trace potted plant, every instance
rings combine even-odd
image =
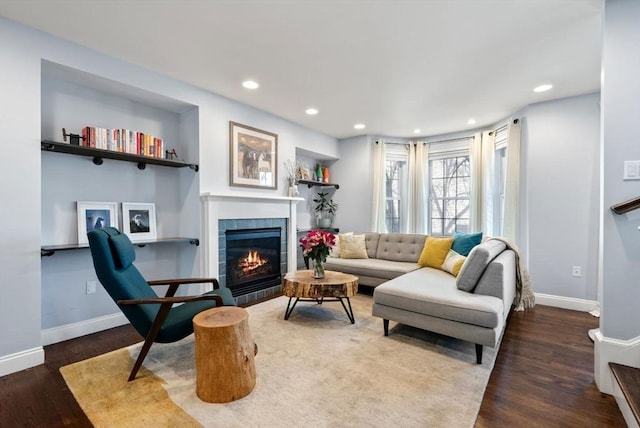
[[[312,200],[316,203],[315,209],[316,213],[317,225],[319,228],[326,229],[331,227],[334,217],[338,207],[338,204],[333,201],[334,200],[328,198],[329,193],[325,192],[318,192],[318,198]]]

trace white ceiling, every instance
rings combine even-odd
[[[201,0],[0,0],[0,15],[88,47],[272,113],[302,125],[339,138],[363,134],[411,137],[417,127],[423,137],[491,125],[531,103],[599,91],[603,0],[426,0],[422,1],[312,0],[213,1]],[[261,84],[254,92],[241,87],[241,81],[250,78]],[[542,83],[553,83],[552,91],[533,94],[532,88]],[[303,112],[310,105],[321,112],[312,118]],[[366,124],[366,130],[352,128],[357,121]],[[477,125],[466,124],[471,117],[477,119]]]

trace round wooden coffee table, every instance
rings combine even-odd
[[[301,270],[299,271],[287,273],[284,278],[283,290],[283,294],[289,298],[285,314],[285,320],[288,320],[298,301],[311,301],[320,304],[327,301],[332,302],[339,301],[342,305],[351,323],[354,324],[355,320],[350,302],[350,297],[355,295],[358,290],[358,277],[353,275],[339,272],[329,271],[325,271],[325,277],[321,279],[317,279],[313,278],[313,270]],[[293,305],[290,302],[295,298]],[[347,306],[343,301],[346,300]]]

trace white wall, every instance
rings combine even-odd
[[[41,243],[41,154],[38,143],[41,137],[41,61],[45,60],[110,80],[118,85],[131,87],[197,107],[183,114],[179,138],[192,138],[191,142],[181,147],[183,158],[201,164],[197,180],[181,180],[176,215],[181,217],[180,233],[200,230],[200,210],[198,197],[201,192],[230,192],[286,195],[282,165],[285,159],[295,159],[296,146],[334,158],[338,155],[337,139],[307,129],[275,116],[132,65],[100,54],[23,26],[0,17],[0,49],[2,66],[0,70],[0,143],[6,159],[1,177],[1,195],[3,202],[0,218],[4,226],[0,232],[0,269],[3,288],[0,300],[0,375],[19,370],[42,362],[41,333],[42,325],[41,290],[46,289],[45,299],[53,304],[64,304],[63,295],[71,302],[68,312],[46,309],[46,327],[60,326],[83,319],[88,320],[110,311],[119,312],[105,297],[98,294],[97,300],[91,301],[84,296],[84,280],[79,280],[92,273],[87,250],[58,253],[41,263],[39,250]],[[279,135],[278,190],[241,189],[229,187],[229,121],[235,121],[273,132]],[[143,267],[148,263],[148,270],[160,276],[166,272],[156,268],[167,255],[161,251],[149,256],[144,249],[138,256]],[[180,263],[191,265],[190,271],[197,275],[201,269],[197,265],[199,249],[190,247],[191,254]],[[94,184],[74,179],[70,185],[80,189]],[[66,278],[67,288],[58,290],[54,284],[62,284]],[[45,123],[43,128],[59,132]],[[48,232],[44,235],[53,239],[54,235]],[[191,170],[179,174],[194,174]],[[67,232],[72,227],[65,223]]]
[[[528,264],[534,289],[538,293],[595,301],[597,281],[599,183],[599,93],[531,105],[526,108],[520,117],[522,121],[522,144],[526,169],[526,186],[522,190],[526,195],[528,209],[523,215],[523,220],[527,219],[528,253]],[[582,277],[571,277],[572,266],[582,266]]]

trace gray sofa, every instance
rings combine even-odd
[[[424,246],[426,236],[420,235],[366,233],[366,243],[368,259],[352,259],[328,258],[326,269],[354,274],[360,278],[360,284],[374,287],[372,314],[383,319],[384,334],[388,336],[390,320],[403,324],[476,343],[476,363],[481,364],[483,346],[495,347],[504,329],[515,295],[515,253],[500,240],[488,240],[473,248],[457,277],[438,269],[420,266],[417,262]]]

